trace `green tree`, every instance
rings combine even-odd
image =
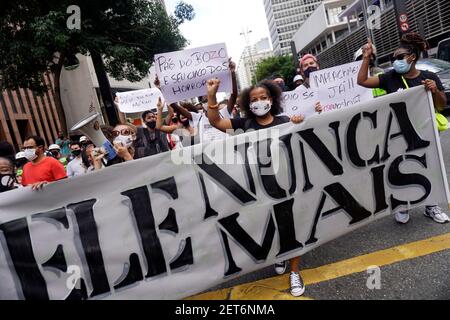
[[[285,79],[286,84],[291,83],[296,73],[296,71],[293,59],[289,56],[285,55],[283,56],[279,56],[271,57],[261,60],[256,66],[256,76],[258,80],[269,78],[275,75],[280,75]]]
[[[194,18],[193,7],[183,2],[179,3],[173,15],[168,15],[162,6],[155,1],[141,0],[123,0],[119,1],[101,0],[49,0],[45,1],[35,0],[3,0],[0,16],[0,89],[30,88],[39,94],[48,90],[42,76],[44,72],[51,71],[55,76],[56,105],[63,131],[68,132],[60,97],[59,80],[62,67],[78,53],[102,55],[106,71],[117,80],[139,81],[147,75],[155,54],[182,49],[188,42],[180,33],[179,26],[183,22]],[[68,12],[68,7],[74,5],[79,6],[81,28],[72,28],[73,12]]]

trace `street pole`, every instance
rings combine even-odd
[[[247,50],[248,50],[248,55],[250,59],[250,63],[251,79],[253,83],[253,79],[254,77],[256,83],[258,80],[255,71],[255,65],[254,63],[252,49],[250,45],[249,35],[252,31],[247,28],[247,30],[240,33],[240,35],[244,36],[245,41]]]
[[[112,94],[110,85],[107,73],[106,73],[101,55],[97,53],[91,53],[92,60],[98,81],[101,95],[103,102],[105,106],[106,113],[108,120],[110,126],[114,126],[118,124],[119,120],[116,109],[114,103],[114,99]]]

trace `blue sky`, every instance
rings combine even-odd
[[[216,43],[226,43],[229,56],[237,63],[246,44],[244,38],[240,33],[247,28],[251,30],[250,37],[250,41],[252,44],[265,37],[269,37],[269,32],[265,15],[263,0],[183,0],[194,7],[196,15],[195,19],[182,25],[181,30],[183,34],[190,42],[188,48],[204,46]],[[166,0],[166,6],[169,13],[173,13],[175,6],[181,0]]]

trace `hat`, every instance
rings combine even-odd
[[[83,137],[80,137],[79,141],[80,143],[85,142],[89,141],[88,140],[86,136],[81,136]]]
[[[301,80],[302,81],[304,81],[304,78],[300,75],[296,75],[293,80],[294,83]]]
[[[60,146],[56,144],[53,144],[49,146],[48,150],[61,150]]]
[[[27,158],[25,156],[25,153],[23,152],[18,152],[15,157],[16,160],[23,158]]]

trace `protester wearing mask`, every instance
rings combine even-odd
[[[106,166],[111,166],[116,164],[130,161],[134,160],[135,156],[135,148],[136,134],[137,130],[136,127],[130,124],[119,124],[113,128],[112,133],[113,140],[112,143],[114,147],[116,153],[116,157],[108,162]]]
[[[142,114],[142,119],[146,127],[140,127],[137,129],[135,146],[136,155],[136,159],[138,159],[150,156],[169,151],[168,140],[166,134],[156,129],[156,114],[152,111],[147,111]]]
[[[178,138],[182,146],[176,146],[175,149],[182,147],[187,147],[199,143],[199,138],[198,129],[191,126],[188,118],[183,115],[176,115],[176,121],[172,120],[170,125],[163,125],[162,112],[164,105],[160,98],[158,101],[157,129],[169,134],[173,137],[178,137]]]
[[[384,74],[374,77],[368,77],[368,70],[370,66],[370,60],[373,53],[373,46],[370,39],[364,49],[364,55],[362,65],[358,75],[358,84],[367,88],[380,88],[387,91],[388,94],[408,89],[414,87],[424,85],[426,90],[432,93],[435,109],[438,112],[443,110],[447,103],[447,100],[444,88],[439,78],[435,73],[428,71],[420,71],[416,69],[416,64],[421,55],[421,53],[428,49],[428,44],[418,33],[410,33],[405,35],[401,38],[400,47],[393,53],[394,65],[394,69]],[[450,222],[448,215],[437,205],[426,206],[424,214],[438,223],[445,223]],[[395,218],[398,223],[405,224],[410,220],[409,211],[399,211],[395,213]]]
[[[33,190],[41,189],[45,184],[66,178],[67,176],[63,165],[57,160],[51,157],[44,156],[45,148],[45,142],[40,136],[31,136],[25,139],[23,147],[25,156],[29,162],[24,166],[22,180],[22,186],[32,186]]]
[[[208,117],[208,103],[209,97],[206,95],[199,98],[200,104],[197,104],[199,112],[190,112],[184,108],[176,104],[171,105],[178,114],[189,119],[191,128],[197,128],[199,136],[200,143],[208,143],[216,139],[226,138],[226,135],[214,129],[209,122]],[[224,119],[231,119],[234,107],[238,96],[237,91],[236,66],[230,57],[229,62],[229,67],[232,78],[232,92],[228,100],[226,108],[222,108],[219,113],[220,117]],[[202,108],[199,107],[201,103]]]
[[[211,124],[218,129],[224,132],[228,130],[236,130],[240,129],[246,131],[250,129],[257,130],[270,128],[290,121],[295,124],[301,123],[305,118],[301,115],[294,116],[290,118],[286,116],[277,116],[282,113],[281,100],[281,88],[272,81],[264,81],[243,91],[240,97],[241,106],[245,111],[247,118],[233,119],[224,119],[219,116],[216,95],[221,81],[217,79],[212,79],[207,82],[209,105],[208,116]],[[299,296],[303,294],[305,290],[304,284],[299,272],[299,258],[291,259],[291,271],[290,278],[291,294],[294,296]],[[283,274],[286,269],[286,263],[282,263],[280,267],[275,267],[281,270]]]
[[[281,76],[277,75],[278,76],[274,76],[274,80],[273,81],[279,86],[283,93],[284,92],[290,91],[289,87],[286,86],[285,81]]]
[[[60,148],[60,150],[62,157],[67,157],[70,153],[70,140],[65,138],[64,132],[60,131],[58,134],[58,138],[55,142]]]
[[[372,47],[373,51],[372,57],[371,55],[369,67],[370,75],[372,77],[378,76],[384,73],[383,69],[380,68],[376,66],[376,49],[373,45]],[[384,90],[379,88],[374,88],[373,90],[373,94],[374,98],[386,95],[388,93]],[[354,57],[354,61],[362,61],[364,54],[364,48],[360,48],[355,54]]]
[[[14,165],[11,159],[4,157],[0,157],[0,193],[13,190],[13,189],[17,188],[17,181],[14,174]]]
[[[296,75],[293,80],[293,81],[295,88],[297,88],[302,85],[303,85],[304,81],[303,77],[300,75]]]
[[[81,158],[82,151],[83,151],[79,142],[72,142],[70,146],[71,153],[73,157],[73,160],[68,163],[67,168],[67,176],[70,178],[77,176],[80,176],[86,174],[87,170],[83,164],[82,157]]]
[[[18,182],[21,186],[22,182],[23,168],[24,166],[28,161],[25,156],[25,154],[22,150],[21,152],[17,153],[15,157],[16,176],[17,183]]]
[[[304,83],[302,85],[309,89],[310,87],[310,77],[311,73],[312,73],[319,70],[320,68],[318,61],[316,57],[310,54],[305,54],[300,60],[300,65],[301,75],[302,75],[304,79]]]
[[[49,146],[48,151],[49,152],[48,156],[50,156],[54,158],[63,164],[66,169],[66,167],[68,162],[66,157],[62,156],[60,146],[56,144],[53,144]]]
[[[300,70],[304,80],[300,87],[302,86],[308,89],[310,89],[310,74],[321,69],[320,68],[318,61],[316,57],[310,54],[306,54],[301,58],[299,62],[300,66]],[[317,113],[321,113],[323,109],[319,101],[315,105]]]

